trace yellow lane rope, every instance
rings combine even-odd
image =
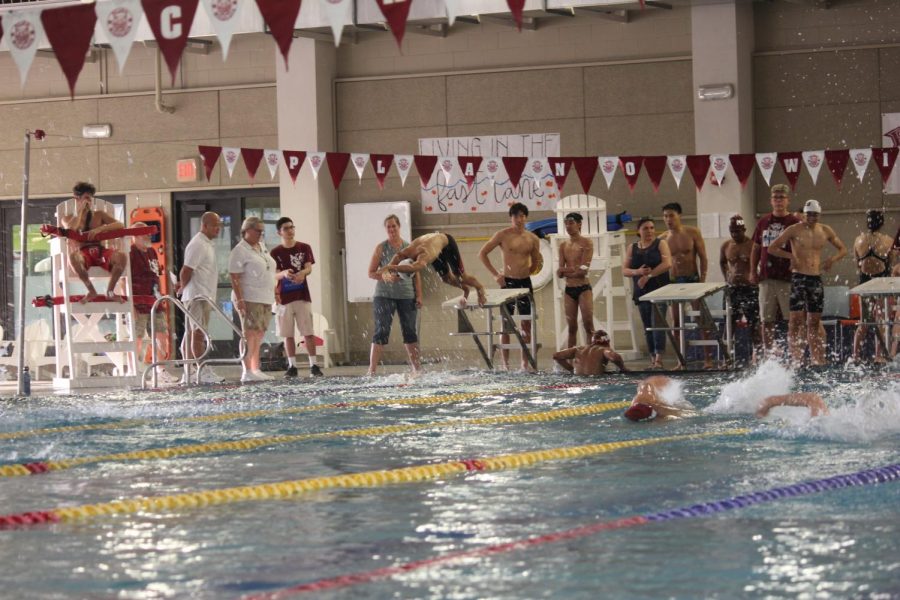
[[[87,464],[116,461],[167,459],[192,455],[253,450],[263,447],[317,439],[369,436],[403,433],[417,430],[454,427],[470,425],[520,424],[542,422],[595,414],[627,407],[632,403],[626,401],[620,402],[591,404],[583,407],[567,408],[526,414],[449,420],[426,423],[382,426],[266,437],[242,440],[235,440],[161,448],[95,456],[89,456],[36,463],[5,465],[0,467],[0,476],[5,477],[21,476],[67,469]]]
[[[341,488],[361,488],[433,480],[473,471],[494,471],[527,467],[543,462],[576,459],[623,449],[673,442],[723,436],[745,435],[750,429],[741,428],[715,432],[667,436],[533,451],[477,459],[322,477],[152,497],[140,497],[101,503],[6,515],[0,515],[0,528],[62,521],[66,522],[109,515],[203,507],[213,505],[287,498],[313,491]]]

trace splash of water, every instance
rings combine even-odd
[[[755,372],[746,377],[725,385],[716,400],[704,410],[708,413],[721,414],[754,414],[762,400],[770,396],[790,393],[794,383],[794,374],[774,359],[769,359],[761,364]]]
[[[785,431],[784,435],[791,437],[810,437],[830,440],[856,442],[867,442],[900,434],[900,383],[895,381],[885,386],[871,380],[825,398],[831,414],[808,420],[795,428]]]

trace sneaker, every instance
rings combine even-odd
[[[270,381],[274,379],[273,377],[265,373],[260,370],[256,370],[258,371],[253,371],[254,376],[260,381]]]
[[[287,370],[284,375],[285,378],[296,378],[298,375],[298,369],[294,366],[290,366]]]
[[[161,368],[157,368],[156,374],[157,378],[158,385],[174,385],[179,383],[178,379],[165,370]]]
[[[200,383],[203,384],[215,384],[222,383],[225,379],[210,368],[206,368],[201,372]]]
[[[314,364],[310,366],[310,375],[314,377],[318,377],[323,376],[323,372],[321,370],[319,366]]]
[[[240,380],[242,384],[243,383],[257,382],[268,381],[272,379],[272,378],[259,371],[245,371],[242,375]]]

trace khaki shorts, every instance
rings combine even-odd
[[[190,314],[204,329],[208,329],[209,318],[211,311],[211,306],[206,300],[192,300],[187,303],[186,308]],[[187,319],[191,326],[191,329],[194,329],[196,325],[193,321]]]
[[[272,315],[271,311],[272,305],[267,303],[245,302],[246,313],[239,313],[243,332],[250,330],[261,331],[267,330],[271,320]]]
[[[295,330],[298,329],[303,337],[307,336],[314,335],[311,303],[298,300],[285,305],[277,305],[276,333],[279,337],[286,338],[291,338],[295,337]]]
[[[135,332],[135,336],[139,338],[150,335],[150,313],[136,313],[134,316]],[[154,320],[156,334],[168,332],[167,321],[165,314],[161,311],[157,311]]]
[[[786,320],[789,315],[789,311],[791,282],[771,279],[759,281],[759,307],[763,323],[774,323],[777,318],[777,309],[780,307],[782,318]]]

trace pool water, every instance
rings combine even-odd
[[[294,586],[353,575],[317,591],[317,597],[352,598],[728,598],[741,597],[890,598],[900,596],[900,482],[838,489],[774,501],[707,516],[641,524],[511,548],[501,544],[900,462],[900,378],[891,371],[793,374],[769,362],[753,373],[681,376],[683,395],[703,409],[700,417],[665,423],[631,423],[622,418],[620,408],[546,421],[484,423],[484,419],[583,407],[631,399],[638,378],[626,375],[599,379],[455,372],[429,374],[410,384],[398,375],[373,379],[332,378],[300,382],[32,399],[0,407],[0,433],[82,425],[86,428],[0,438],[0,465],[14,465],[235,440],[460,420],[468,423],[362,435],[316,437],[243,450],[206,452],[182,457],[100,461],[42,474],[0,477],[0,515],[124,500],[494,457],[515,453],[630,440],[651,442],[573,458],[557,457],[519,468],[467,470],[424,481],[344,489],[328,488],[281,499],[230,501],[215,505],[132,512],[0,530],[0,598],[239,598],[285,591],[285,597],[301,597]],[[790,389],[819,391],[831,408],[831,416],[809,420],[801,410],[781,409],[762,422],[750,413],[760,398]],[[488,549],[444,563],[439,559],[453,553]],[[381,578],[374,570],[417,563]],[[241,418],[225,418],[241,411],[256,411]],[[433,402],[402,403],[420,397]]]

